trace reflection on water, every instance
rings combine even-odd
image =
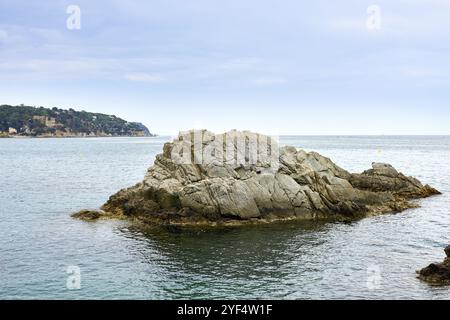
[[[0,139],[0,164],[2,179],[0,190],[0,298],[65,298],[70,299],[101,298],[158,299],[212,298],[357,299],[450,299],[449,287],[431,287],[415,278],[415,270],[444,258],[443,248],[450,243],[448,228],[450,221],[450,137],[283,137],[282,142],[318,151],[330,157],[343,167],[355,172],[367,169],[372,161],[390,162],[401,170],[437,187],[444,195],[419,201],[421,207],[398,214],[365,219],[351,223],[291,222],[227,228],[196,228],[168,229],[138,225],[124,221],[105,220],[92,223],[70,219],[70,213],[81,209],[99,207],[113,192],[140,181],[167,137],[150,138],[84,139]],[[81,290],[67,290],[67,266],[78,266],[81,271]]]
[[[292,275],[296,274],[300,264],[304,271],[318,271],[322,267],[314,265],[314,261],[299,261],[300,257],[305,256],[304,252],[321,245],[324,241],[322,234],[327,232],[327,226],[322,223],[302,222],[286,223],[281,222],[276,224],[220,228],[179,228],[169,230],[165,228],[138,226],[134,225],[121,230],[125,236],[143,241],[147,244],[134,252],[136,259],[161,266],[170,276],[165,290],[181,298],[206,298],[211,297],[212,289],[218,290],[217,297],[235,296],[237,291],[243,296],[258,298],[268,297],[268,286],[273,290],[277,288],[276,297],[287,297],[295,292],[294,288],[290,288],[289,282]]]

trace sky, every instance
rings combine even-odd
[[[40,1],[0,0],[0,104],[26,105],[67,108],[113,114],[130,121],[143,122],[153,133],[174,135],[181,130],[205,128],[219,133],[232,129],[246,129],[273,135],[296,134],[307,135],[450,134],[450,0],[381,0],[376,2],[360,0],[329,1],[271,0],[122,0],[44,0]]]

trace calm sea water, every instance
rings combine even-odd
[[[450,287],[432,287],[416,279],[415,270],[444,258],[443,248],[450,243],[450,137],[281,137],[282,143],[320,152],[350,171],[359,172],[369,168],[372,161],[389,162],[402,171],[440,189],[444,195],[419,201],[421,207],[398,214],[369,218],[349,224],[307,222],[208,230],[199,229],[177,232],[152,228],[144,229],[124,221],[83,222],[70,218],[70,213],[85,208],[98,208],[114,192],[141,180],[168,137],[144,138],[31,139],[0,139],[0,298],[111,299],[260,298],[302,299],[450,299]],[[76,291],[67,286],[69,266],[77,266],[81,273],[81,287]]]

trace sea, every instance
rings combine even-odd
[[[349,223],[312,222],[288,222],[241,227],[172,229],[144,226],[125,220],[106,220],[87,222],[71,218],[71,213],[88,208],[97,209],[116,191],[141,181],[169,136],[143,138],[64,138],[0,139],[0,299],[310,299],[450,299],[450,287],[431,286],[417,279],[415,271],[445,258],[444,249],[450,242],[450,136],[282,136],[279,143],[321,153],[351,172],[361,172],[370,168],[373,161],[390,163],[403,173],[413,176],[441,191],[442,195],[416,201],[420,207],[399,213],[367,218]]]

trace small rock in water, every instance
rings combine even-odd
[[[96,220],[100,218],[101,216],[101,212],[96,210],[82,210],[78,212],[73,214],[72,217],[75,218],[83,220]]]
[[[447,257],[450,258],[450,245],[449,245],[445,248],[444,252],[445,251]]]
[[[418,272],[419,276],[418,277],[422,280],[435,285],[450,285],[450,245],[445,248],[446,257],[442,263],[435,263],[431,264],[427,267],[419,271]]]

